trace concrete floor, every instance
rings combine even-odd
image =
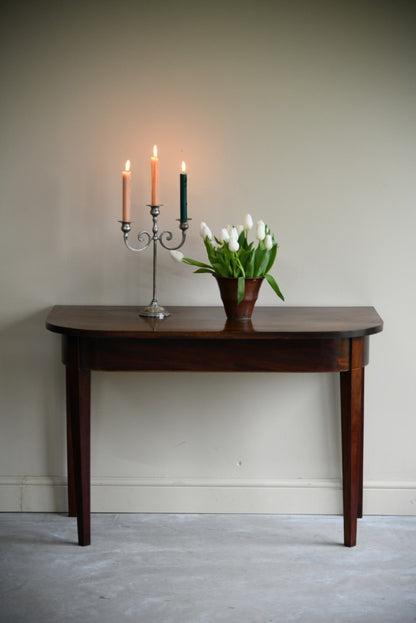
[[[342,547],[342,518],[330,516],[96,514],[92,516],[92,546],[83,548],[76,546],[76,520],[57,514],[32,514],[0,514],[0,562],[1,566],[0,623],[24,623],[84,622],[116,623],[120,621],[151,623],[286,623],[297,621],[308,623],[345,622],[388,623],[412,623],[416,621],[416,517],[366,517],[359,521],[358,544],[355,548]]]

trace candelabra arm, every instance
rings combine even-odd
[[[189,227],[188,221],[180,221],[180,228],[182,232],[182,236],[181,240],[179,244],[175,246],[170,246],[165,243],[164,239],[167,241],[171,241],[173,237],[172,232],[168,231],[164,231],[160,234],[159,239],[160,244],[167,250],[176,250],[182,247],[185,242],[186,238],[186,231]]]
[[[123,233],[123,239],[126,246],[130,251],[136,252],[140,252],[146,250],[151,244],[153,238],[149,232],[144,230],[140,231],[137,237],[139,243],[145,243],[140,247],[133,247],[129,242],[129,234],[131,230],[131,222],[120,221],[121,223],[121,229]]]

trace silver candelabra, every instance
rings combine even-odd
[[[142,230],[137,234],[138,242],[143,245],[136,248],[130,245],[129,240],[129,234],[131,230],[131,222],[127,221],[120,221],[124,242],[128,249],[134,252],[141,252],[147,250],[153,242],[153,293],[151,303],[139,312],[140,316],[159,318],[161,319],[170,315],[168,311],[157,302],[157,247],[159,242],[163,248],[170,250],[176,250],[182,247],[186,239],[186,232],[189,227],[188,220],[177,219],[179,222],[179,227],[182,233],[182,238],[179,244],[175,246],[170,246],[165,243],[172,240],[173,236],[172,232],[165,230],[159,234],[158,221],[161,205],[155,205],[147,204],[150,209],[150,213],[153,220],[152,232]]]

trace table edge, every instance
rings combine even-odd
[[[241,326],[234,324],[229,328],[224,328],[220,330],[202,330],[198,332],[183,330],[173,330],[169,332],[157,331],[95,329],[66,326],[50,320],[54,313],[60,308],[73,309],[87,308],[96,309],[138,309],[137,306],[83,305],[56,305],[49,312],[45,323],[46,329],[52,332],[73,337],[111,339],[115,338],[136,339],[160,339],[164,340],[183,339],[222,339],[249,339],[330,339],[362,337],[379,333],[383,330],[384,322],[373,306],[295,306],[284,309],[292,309],[360,309],[373,310],[379,319],[376,323],[357,328],[345,329],[300,331],[296,330],[272,331],[267,329],[263,331],[249,330],[241,330]],[[217,306],[184,307],[174,306],[171,310],[190,309],[222,309]],[[258,309],[269,309],[265,306]],[[226,319],[224,314],[224,325]]]

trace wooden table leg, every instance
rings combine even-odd
[[[66,423],[67,445],[67,487],[68,509],[68,517],[77,517],[74,471],[72,434],[71,411],[70,396],[71,398],[71,378],[68,367],[66,367]]]
[[[365,369],[363,366],[361,369],[362,376],[361,383],[361,416],[360,437],[360,441],[359,458],[360,462],[359,469],[359,487],[358,496],[357,517],[362,519],[363,515],[363,469],[364,447],[364,379]]]
[[[341,399],[342,436],[343,499],[344,513],[344,545],[349,547],[356,546],[357,517],[362,515],[363,458],[363,424],[364,370],[362,366],[362,353],[363,343],[361,338],[353,338],[351,342],[351,360],[352,370],[340,373]]]
[[[69,489],[70,513],[76,511],[77,519],[79,545],[90,545],[90,539],[90,371],[86,369],[80,369],[75,365],[68,363],[67,368],[67,417],[70,429],[70,437],[68,441],[69,454],[73,456],[68,461],[72,473],[69,473]]]

